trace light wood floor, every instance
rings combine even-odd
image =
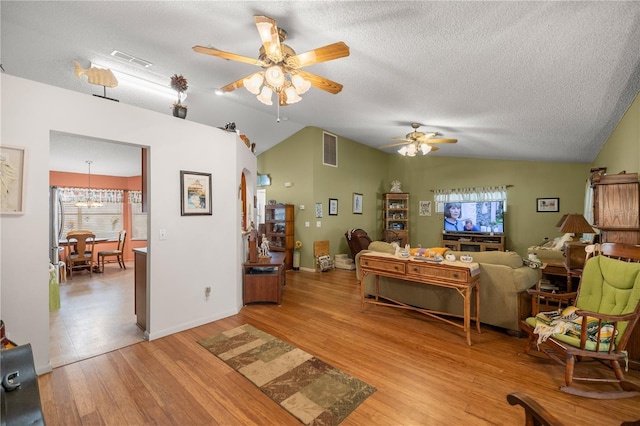
[[[87,271],[75,271],[73,278],[61,283],[60,287],[61,309],[50,313],[50,359],[54,368],[131,345],[143,341],[143,332],[135,325],[136,319],[134,312],[134,266],[132,262],[125,271],[116,264],[105,265],[105,273],[94,273],[92,277]]]
[[[45,419],[49,425],[298,425],[297,421],[243,377],[198,345],[197,340],[246,323],[250,324],[293,344],[334,366],[376,387],[376,391],[341,424],[346,425],[511,425],[525,424],[522,407],[512,407],[506,401],[506,394],[520,390],[532,396],[551,413],[565,420],[567,425],[619,425],[622,421],[640,419],[640,398],[610,401],[591,400],[564,394],[557,389],[563,382],[563,369],[550,362],[523,354],[524,341],[483,325],[482,334],[472,333],[473,346],[468,347],[461,330],[413,312],[370,306],[361,313],[358,284],[353,271],[337,270],[325,273],[289,272],[282,306],[256,305],[244,307],[238,315],[149,342],[143,342],[55,369],[39,379]],[[630,371],[627,377],[640,382],[640,372]],[[595,365],[587,368],[610,374],[603,366]]]

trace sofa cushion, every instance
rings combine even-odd
[[[451,253],[455,255],[458,260],[461,255],[468,255],[472,257],[474,262],[508,266],[515,270],[523,266],[522,258],[515,252],[492,251],[472,252],[449,251],[446,253]]]
[[[395,246],[394,246],[390,243],[389,243],[382,241],[374,241],[369,244],[368,250],[379,252],[381,252],[391,254],[395,254]]]

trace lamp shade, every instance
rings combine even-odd
[[[269,68],[265,71],[265,78],[266,80],[272,88],[277,89],[282,87],[285,81],[285,74],[280,66],[275,65]]]
[[[246,89],[251,93],[258,95],[260,92],[260,87],[264,81],[263,73],[259,72],[243,80],[243,84]]]
[[[556,223],[555,227],[557,227],[557,228],[563,225],[563,224],[569,215],[570,214],[564,214],[560,220]]]
[[[257,99],[261,102],[267,105],[272,105],[272,99],[271,101],[272,93],[273,93],[272,89],[266,86],[263,86],[261,93],[257,96]]]
[[[586,233],[595,233],[594,229],[589,224],[582,214],[568,214],[564,222],[560,227],[560,232],[565,233],[581,234]]]

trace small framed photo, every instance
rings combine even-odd
[[[338,215],[338,199],[329,198],[329,215],[333,215],[336,216]]]
[[[353,214],[362,214],[363,212],[363,194],[355,193],[353,193]]]
[[[419,201],[419,216],[431,216],[432,206],[431,201]]]
[[[25,171],[25,149],[20,147],[0,146],[0,180],[2,188],[0,196],[0,213],[8,215],[12,214],[16,215],[24,213],[24,193],[25,187],[24,183]]]
[[[321,202],[317,202],[316,204],[315,202],[315,217],[318,218],[322,218],[323,216],[323,211],[322,204]]]
[[[211,201],[212,193],[212,181],[210,173],[204,173],[185,171],[180,171],[180,181],[181,213],[182,216],[197,215],[212,215],[212,205]]]
[[[536,198],[537,208],[536,212],[559,212],[559,198]]]

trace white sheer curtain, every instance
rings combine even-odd
[[[434,200],[436,204],[436,212],[442,213],[444,210],[444,203],[449,202],[476,201],[505,201],[504,206],[504,210],[507,211],[507,185],[501,186],[468,188],[446,189],[438,189],[434,190]]]
[[[593,189],[590,180],[587,180],[585,189],[584,210],[584,216],[588,223],[593,225],[594,216],[593,213]],[[590,233],[588,234],[583,234],[582,240],[587,241],[594,241],[595,235],[597,234]]]

